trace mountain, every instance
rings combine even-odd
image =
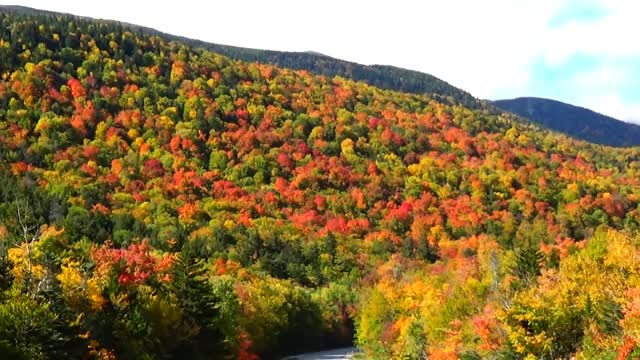
[[[245,61],[266,63],[288,68],[309,71],[313,73],[330,77],[339,76],[367,83],[380,88],[419,94],[427,94],[450,104],[460,104],[473,109],[480,109],[492,113],[498,113],[500,108],[521,116],[518,121],[527,122],[531,121],[541,124],[548,129],[561,132],[573,137],[594,143],[612,146],[627,146],[640,145],[640,127],[630,124],[581,108],[551,100],[532,98],[521,98],[510,100],[489,101],[477,99],[467,92],[429,74],[387,65],[364,65],[334,58],[314,51],[294,52],[263,50],[216,44],[164,33],[151,28],[108,20],[100,21],[124,27],[136,32],[161,36],[168,40],[178,41],[199,48],[206,49],[231,58]],[[58,13],[20,6],[0,6],[3,11],[21,14],[55,17]],[[74,17],[88,21],[93,21],[89,18]]]
[[[640,237],[640,148],[619,149],[578,141],[510,115],[471,108],[439,96],[392,91],[342,77],[329,77],[258,62],[239,61],[191,44],[115,22],[62,15],[0,11],[0,354],[12,359],[280,359],[283,355],[356,344],[371,359],[586,358],[633,358],[639,351]]]
[[[481,108],[481,102],[465,91],[451,85],[446,82],[426,73],[384,65],[364,65],[337,59],[324,55],[311,52],[284,52],[265,50],[258,50],[222,45],[194,42],[193,45],[200,46],[223,55],[247,61],[254,61],[272,64],[288,68],[306,70],[316,74],[332,77],[339,76],[365,82],[376,87],[387,89],[420,94],[436,94],[443,97],[443,101],[456,102],[472,108]]]
[[[334,58],[313,51],[301,52],[289,52],[253,49],[233,46],[216,44],[180,37],[173,37],[176,39],[196,47],[200,47],[235,59],[252,62],[258,62],[272,64],[291,69],[306,70],[313,73],[330,77],[339,76],[367,83],[380,88],[419,94],[430,94],[440,97],[442,102],[459,103],[467,107],[474,108],[481,108],[483,102],[465,91],[455,87],[444,81],[432,75],[416,71],[385,65],[364,65]]]
[[[605,115],[600,114],[588,109],[549,99],[530,97],[522,97],[508,100],[498,100],[493,102],[497,107],[516,114],[534,121],[550,129],[561,132],[573,137],[594,143],[612,146],[635,146],[640,145],[640,126],[635,124],[627,123]]]
[[[236,59],[245,61],[267,63],[293,69],[306,70],[316,74],[332,77],[339,76],[365,82],[371,85],[386,89],[422,94],[433,94],[443,97],[442,101],[457,102],[472,108],[478,108],[482,106],[482,102],[467,92],[429,74],[385,65],[365,65],[333,58],[323,54],[311,51],[303,52],[289,52],[253,49],[233,46],[210,43],[198,40],[167,34],[151,28],[126,23],[112,22],[125,26],[133,31],[141,31],[147,34],[159,35],[168,40],[176,40],[189,45],[206,49]],[[20,6],[0,6],[0,10],[21,14],[53,16],[57,13]]]

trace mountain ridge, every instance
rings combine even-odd
[[[497,107],[532,120],[544,126],[593,143],[619,147],[634,146],[640,145],[640,125],[627,122],[602,114],[587,108],[566,103],[557,100],[537,97],[518,97],[513,99],[497,100],[493,102]]]

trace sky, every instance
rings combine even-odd
[[[430,73],[481,98],[493,100],[523,96],[546,97],[585,107],[622,120],[640,123],[640,42],[635,38],[640,32],[640,0],[396,0],[388,1],[368,0],[229,0],[225,1],[199,0],[161,1],[111,0],[107,1],[47,0],[21,0],[19,5],[100,18],[118,20],[154,28],[164,32],[216,43],[255,48],[289,51],[315,51],[334,57],[365,64],[387,64]]]

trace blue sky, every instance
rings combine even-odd
[[[631,17],[637,14],[638,7],[632,2],[578,1],[568,1],[548,22],[549,31],[558,35],[565,45],[563,49],[536,57],[529,67],[530,77],[525,90],[532,94],[542,97],[550,97],[591,108],[627,121],[640,122],[640,75],[640,52],[635,44],[630,44],[640,28]]]
[[[586,0],[582,1],[577,0],[575,1],[571,1],[565,2],[563,7],[553,15],[549,21],[549,27],[559,27],[573,21],[584,22],[592,22],[601,20],[610,14],[606,7],[604,7],[597,1]]]
[[[586,107],[626,121],[640,122],[640,42],[635,38],[640,32],[640,2],[632,0],[405,0],[384,1],[312,0],[242,0],[214,1],[191,0],[150,2],[123,0],[100,1],[48,0],[21,0],[22,5],[95,17],[120,20],[152,27],[170,33],[225,44],[278,50],[301,51],[314,50],[331,56],[367,64],[389,64],[430,73],[470,92],[479,98],[495,99],[528,96],[548,97]]]

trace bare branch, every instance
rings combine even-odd
[[[42,228],[36,224],[30,226],[28,225],[29,217],[29,198],[25,199],[24,207],[22,207],[20,201],[16,198],[17,220],[22,231],[22,236],[25,249],[25,256],[27,264],[27,271],[30,277],[31,276],[33,267],[32,262],[32,244],[38,240],[42,234]],[[36,292],[39,292],[42,287],[42,280],[37,286]]]

